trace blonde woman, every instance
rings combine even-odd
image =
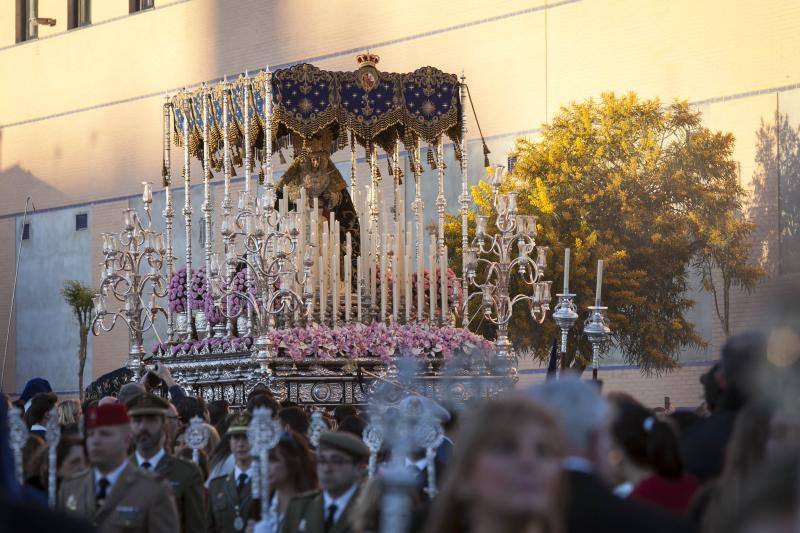
[[[57,408],[59,423],[60,426],[65,427],[79,424],[80,417],[81,415],[81,404],[76,400],[70,399],[60,401]]]
[[[565,438],[559,423],[548,411],[527,399],[515,396],[477,403],[472,410],[461,417],[461,428],[455,441],[454,456],[440,494],[433,504],[425,533],[559,533],[563,531],[563,495],[565,491],[565,482],[560,464],[566,447]]]

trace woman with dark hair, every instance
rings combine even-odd
[[[455,451],[440,493],[433,503],[425,533],[498,533],[519,532],[554,533],[563,531],[563,511],[560,507],[565,489],[565,480],[561,465],[566,444],[562,429],[552,414],[530,400],[521,398],[505,398],[480,402],[469,412],[462,415]]]
[[[622,451],[618,468],[622,477],[634,486],[629,496],[634,499],[648,501],[671,511],[681,514],[686,512],[693,496],[699,485],[698,481],[684,471],[680,456],[677,435],[669,420],[661,418],[634,400],[619,398],[614,400],[617,410],[611,429],[615,445]]]
[[[291,430],[282,434],[277,446],[269,452],[269,485],[271,492],[270,503],[272,514],[276,519],[270,532],[279,532],[291,498],[298,494],[318,488],[315,459],[303,438],[297,433]]]
[[[57,476],[59,480],[72,477],[88,468],[88,462],[83,438],[77,435],[66,435],[61,437],[57,449]]]

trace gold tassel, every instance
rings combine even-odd
[[[433,146],[429,145],[427,153],[427,161],[431,169],[437,169],[436,160],[434,156],[434,148]]]

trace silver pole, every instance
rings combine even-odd
[[[168,95],[165,95],[165,100],[163,108],[164,134],[164,152],[163,157],[162,180],[165,187],[165,206],[163,214],[165,223],[167,262],[167,284],[171,283],[174,272],[173,231],[173,223],[174,213],[171,186],[170,119],[171,102]],[[171,307],[167,304],[167,333],[169,342],[174,341],[175,329],[175,319]]]
[[[7,359],[8,346],[10,335],[10,331],[13,315],[13,311],[15,303],[15,296],[21,255],[22,239],[22,235],[21,233],[17,253],[15,271],[13,282],[11,300],[8,319],[4,350],[2,369],[0,372],[0,389],[2,389],[4,385],[5,366]],[[22,222],[23,231],[27,220],[28,210],[28,206],[30,203],[35,213],[35,207],[33,204],[30,196],[27,196]]]
[[[462,193],[460,198],[462,215],[462,300],[465,306],[469,295],[469,283],[467,275],[466,252],[468,245],[468,218],[470,199],[468,181],[468,174],[466,108],[467,100],[465,76],[462,70],[460,90],[461,110],[461,159],[460,163],[462,176]],[[468,319],[468,315],[466,307],[462,310],[462,327],[467,327]]]
[[[229,221],[232,209],[232,202],[230,196],[231,167],[230,152],[230,142],[228,133],[229,125],[229,110],[230,88],[226,78],[222,86],[223,114],[222,120],[223,128],[223,157],[224,189],[222,205],[223,219]],[[234,274],[234,266],[228,262],[229,254],[232,254],[232,237],[226,236],[224,240],[224,247],[226,270],[226,284],[229,289]],[[233,335],[233,328],[234,318],[227,319],[226,330],[228,338]],[[230,313],[230,305],[226,311],[226,313]],[[227,302],[231,303],[229,297]]]
[[[444,146],[441,136],[437,145],[438,193],[436,203],[438,215],[438,238],[437,240],[438,256],[440,264],[440,278],[439,280],[441,292],[441,321],[442,325],[447,324],[447,315],[448,311],[447,300],[447,266],[444,261],[445,255],[444,218],[447,203],[444,190],[445,173],[444,166]],[[432,265],[433,271],[436,265]]]
[[[424,235],[423,231],[424,225],[424,204],[421,192],[420,140],[417,137],[414,148],[413,171],[415,182],[415,199],[412,205],[415,214],[416,222],[416,237],[417,269],[418,278],[417,281],[417,318],[420,323],[424,318],[425,297],[424,290]]]
[[[204,215],[205,235],[205,253],[206,285],[208,293],[208,297],[211,297],[211,266],[212,244],[213,240],[212,235],[212,207],[210,182],[211,178],[209,137],[208,86],[204,83],[201,90],[203,123],[203,172],[204,194],[204,201],[201,209]],[[208,337],[212,337],[212,329],[210,317],[206,316],[206,333]]]
[[[184,141],[183,153],[184,157],[184,187],[185,197],[183,213],[185,220],[185,235],[186,241],[185,245],[186,257],[185,259],[186,271],[185,287],[186,291],[186,328],[187,338],[191,337],[192,325],[192,315],[190,305],[190,294],[192,262],[192,239],[191,232],[192,218],[190,156],[189,151],[189,119],[191,107],[191,103],[188,92],[184,89],[183,95],[184,117],[183,133]]]

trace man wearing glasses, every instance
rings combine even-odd
[[[295,532],[318,533],[350,533],[349,515],[354,504],[364,475],[369,456],[369,450],[362,440],[350,433],[342,432],[327,432],[320,435],[317,457],[317,472],[321,490],[303,494],[292,499],[287,510],[282,530],[285,533]]]

